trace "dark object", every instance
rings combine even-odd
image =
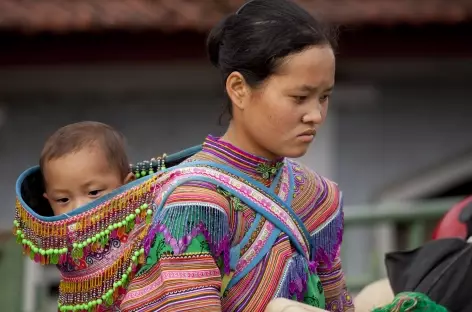
[[[397,294],[403,292],[418,292],[426,294],[435,302],[445,307],[452,312],[472,312],[472,297],[470,291],[472,284],[472,244],[460,238],[446,238],[428,242],[421,247],[411,251],[393,252],[386,255],[386,262],[387,272],[393,292]],[[460,221],[466,224],[469,238],[472,232],[472,204],[468,204],[460,213]]]

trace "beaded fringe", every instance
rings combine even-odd
[[[301,255],[296,255],[288,262],[286,273],[279,287],[280,290],[276,297],[291,299],[296,295],[298,301],[302,301],[304,292],[306,291],[308,275],[308,266],[307,261],[305,257]]]
[[[229,223],[227,215],[222,211],[215,207],[203,204],[195,204],[191,205],[179,206],[171,205],[156,213],[155,217],[155,221],[144,242],[145,254],[149,252],[152,243],[157,233],[163,233],[167,243],[173,248],[175,254],[180,254],[185,252],[192,239],[201,233],[208,243],[210,250],[215,257],[223,255],[225,271],[229,271]]]
[[[122,250],[120,255],[111,265],[107,265],[103,268],[94,267],[93,272],[79,277],[63,277],[60,283],[58,307],[60,311],[97,311],[101,305],[112,306],[114,302],[124,290],[129,280],[135,272],[139,264],[143,264],[145,260],[142,242],[152,220],[155,208],[154,199],[158,176],[156,175],[136,186],[112,198],[108,201],[90,210],[65,220],[48,222],[36,219],[17,199],[16,208],[16,216],[14,222],[14,233],[17,237],[17,241],[23,246],[24,253],[36,262],[43,264],[56,264],[63,265],[84,260],[89,253],[109,246],[111,237],[117,236],[117,232],[133,237],[134,242]],[[100,262],[95,265],[100,266]]]
[[[311,238],[312,254],[312,259],[317,262],[321,261],[325,263],[329,267],[331,267],[334,260],[338,255],[340,247],[342,242],[343,230],[343,213],[342,209],[338,209],[331,220],[328,220],[321,230],[317,231]]]

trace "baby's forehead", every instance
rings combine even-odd
[[[56,179],[62,180],[63,178],[67,178],[77,180],[88,180],[85,178],[98,180],[105,175],[111,175],[109,174],[120,176],[121,174],[119,165],[108,160],[105,154],[98,151],[93,152],[86,149],[74,153],[70,153],[61,157],[49,160],[44,163],[42,170],[45,181]]]

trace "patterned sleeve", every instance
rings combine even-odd
[[[354,307],[352,298],[349,293],[346,286],[345,277],[342,268],[340,254],[343,233],[344,219],[342,195],[336,184],[330,181],[326,181],[332,188],[334,193],[332,205],[337,207],[327,225],[325,225],[324,229],[330,241],[335,243],[328,246],[320,241],[321,245],[326,247],[317,251],[317,273],[322,283],[325,294],[326,306],[326,310],[336,312],[354,311]]]
[[[320,261],[317,269],[317,273],[320,278],[325,294],[326,306],[326,310],[335,312],[342,311],[354,311],[353,301],[347,290],[340,257],[338,257],[329,265]]]
[[[216,192],[211,186],[204,187],[200,185],[185,185],[177,188],[169,197],[163,209],[156,215],[155,222],[149,232],[145,246],[147,257],[146,263],[141,269],[128,287],[128,292],[122,304],[122,311],[182,311],[190,309],[194,311],[221,311],[220,294],[223,274],[229,270],[229,259],[230,223],[229,204],[225,197]]]

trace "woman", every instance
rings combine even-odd
[[[288,158],[296,158],[304,155],[326,117],[335,74],[334,40],[331,31],[302,9],[288,0],[253,0],[225,19],[211,31],[208,40],[208,50],[212,63],[220,70],[228,100],[228,110],[231,115],[229,127],[222,138],[208,136],[202,147],[167,157],[164,166],[160,161],[137,166],[139,175],[149,175],[122,187],[114,192],[63,217],[49,219],[38,215],[42,185],[37,168],[26,172],[18,180],[17,191],[19,198],[14,230],[30,257],[38,262],[59,264],[63,277],[60,289],[59,306],[61,311],[102,311],[106,308],[121,311],[264,311],[272,300],[270,311],[277,311],[275,298],[287,298],[330,311],[353,311],[352,300],[346,289],[339,253],[342,239],[343,225],[342,198],[336,184]],[[157,169],[171,168],[155,174]]]
[[[205,306],[208,311],[263,311],[273,297],[286,297],[332,311],[353,311],[352,301],[346,289],[339,254],[343,227],[341,195],[336,185],[305,167],[288,159],[303,156],[326,118],[330,97],[335,81],[334,39],[331,32],[316,19],[295,4],[286,0],[255,0],[247,3],[236,13],[228,16],[211,31],[207,43],[209,57],[213,65],[219,69],[228,100],[228,109],[231,119],[228,129],[221,138],[210,136],[204,141],[202,151],[189,159],[190,163],[203,161],[223,165],[217,169],[233,175],[239,174],[243,184],[254,180],[268,188],[288,203],[307,230],[311,247],[309,259],[297,252],[292,241],[266,218],[233,195],[210,184],[194,183],[180,186],[169,197],[163,211],[158,214],[155,240],[141,274],[128,288],[129,301],[126,297],[122,306],[124,311],[138,311],[138,298],[153,302],[150,306],[157,310],[181,311],[190,306]],[[166,241],[166,236],[177,240],[188,237],[190,241],[184,249],[172,248]],[[199,278],[187,279],[187,273],[200,270],[216,272]],[[177,273],[171,279],[162,278],[156,287],[155,282],[165,271]],[[203,235],[197,235],[194,226],[197,222],[204,227]],[[197,253],[198,259],[188,256]]]

